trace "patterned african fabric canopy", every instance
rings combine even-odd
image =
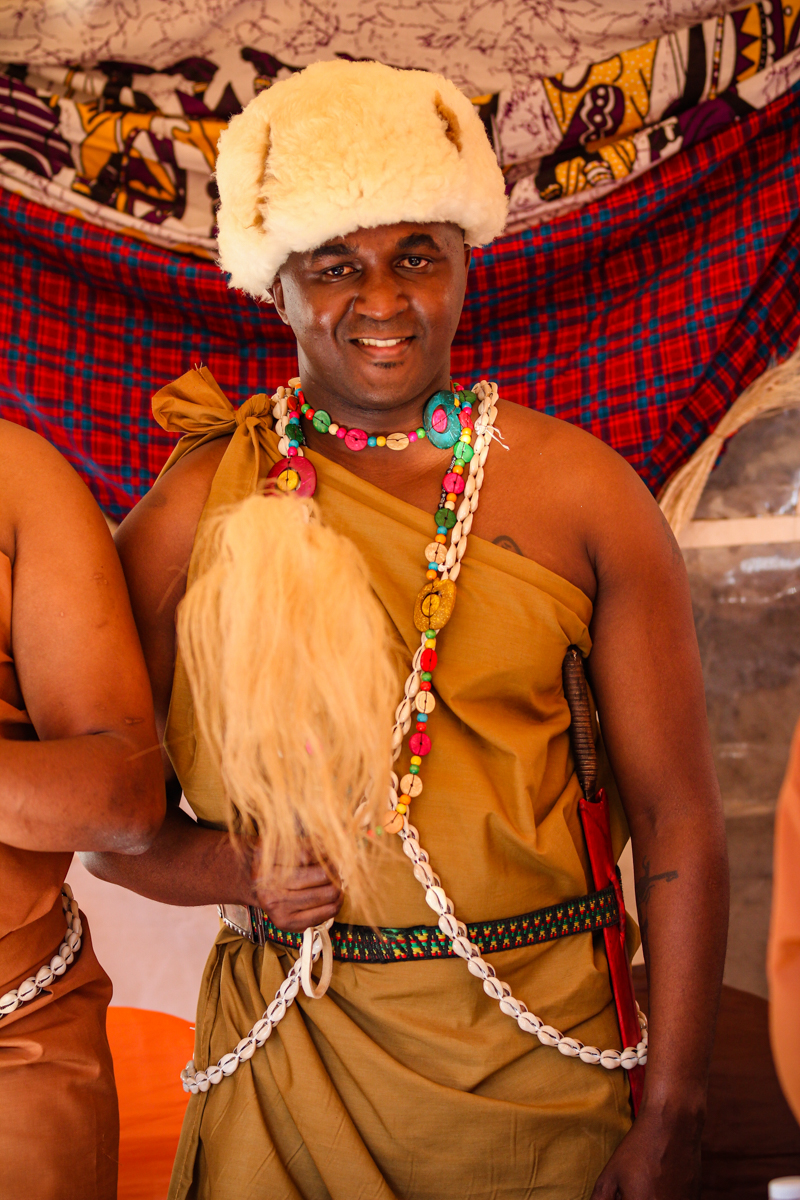
[[[499,239],[490,249],[476,253],[468,297],[454,349],[454,375],[467,383],[481,375],[498,380],[503,396],[581,424],[623,453],[655,491],[713,427],[742,389],[774,359],[786,356],[800,337],[800,128],[797,87],[599,200],[547,224]],[[151,421],[150,396],[194,364],[205,363],[234,402],[283,382],[296,372],[295,344],[272,310],[230,292],[215,266],[53,211],[6,191],[0,191],[0,413],[45,433],[81,471],[107,513],[120,518],[146,489],[170,450],[172,440]]]

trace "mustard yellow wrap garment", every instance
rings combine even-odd
[[[524,1200],[578,1200],[588,1197],[602,1168],[631,1124],[625,1073],[590,1066],[543,1046],[504,1015],[459,958],[378,964],[335,963],[330,991],[316,1002],[301,993],[262,1050],[216,1087],[190,1099],[168,1195],[206,1200]],[[513,916],[590,891],[568,735],[569,713],[561,685],[561,660],[571,642],[588,654],[591,602],[578,588],[547,569],[472,535],[458,583],[458,604],[438,643],[437,704],[431,723],[433,749],[425,765],[425,790],[412,807],[414,823],[461,921],[470,922]],[[432,515],[394,498],[316,453],[308,453],[318,475],[317,499],[324,521],[353,540],[365,558],[374,589],[410,658],[420,639],[412,620],[413,601],[424,580],[423,550],[432,533]],[[520,1001],[556,1028],[600,1048],[621,1048],[602,941],[582,933],[555,942],[486,956]],[[187,432],[164,470],[201,442],[232,433],[203,514],[246,496],[279,456],[266,396],[253,397],[235,413],[208,371],[192,371],[154,397],[154,413],[165,428]],[[269,943],[264,950],[222,928],[207,964],[198,1004],[195,1065],[204,1068],[232,1049],[261,1015],[294,961],[295,953]],[[224,827],[224,797],[207,749],[194,728],[189,688],[178,661],[167,731],[167,745],[185,794],[201,821]],[[398,927],[434,923],[399,839],[391,839],[375,911],[365,915],[345,902],[338,920]],[[628,832],[617,800],[613,806],[615,849],[620,852]]]

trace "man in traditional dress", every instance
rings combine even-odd
[[[305,1200],[492,1198],[671,1200],[697,1195],[707,1072],[725,947],[727,878],[723,823],[707,733],[701,672],[682,557],[654,501],[634,472],[611,449],[574,426],[499,400],[488,383],[468,392],[450,380],[450,352],[464,298],[471,247],[503,231],[504,182],[477,115],[455,86],[437,75],[342,62],[316,65],[259,95],[221,138],[219,165],[221,261],[234,286],[273,303],[298,340],[299,378],[273,397],[253,396],[236,413],[205,368],[190,372],[155,396],[154,409],[163,427],[186,434],[155,486],[122,526],[118,543],[150,672],[174,797],[183,789],[199,822],[173,807],[153,848],[135,861],[97,854],[89,864],[97,873],[167,903],[249,905],[249,921],[221,929],[201,987],[191,1097],[173,1176],[171,1198]],[[268,474],[280,488],[314,495],[324,522],[357,544],[374,589],[413,666],[398,729],[415,728],[400,758],[374,912],[357,911],[311,855],[257,886],[253,851],[244,854],[225,831],[226,801],[209,743],[195,723],[185,668],[176,652],[175,609],[198,570],[198,533],[221,507],[246,498]],[[603,938],[575,915],[599,910],[578,808],[582,790],[571,751],[561,663],[572,646],[585,657],[619,794],[612,790],[610,833],[618,857],[631,830],[650,992],[650,1046],[643,1100],[633,1124],[626,1067],[644,1060],[644,1042],[622,1049]],[[333,977],[322,999],[293,979],[303,930],[333,919]],[[491,379],[491,338],[480,368]]]
[[[6,421],[0,422],[0,1145],[0,1195],[6,1200],[112,1200],[116,1197],[119,1123],[112,1062],[104,1025],[112,985],[93,952],[88,930],[65,880],[75,848],[135,854],[147,849],[164,816],[164,794],[149,685],[121,569],[106,523],[83,483],[59,454],[40,436]]]

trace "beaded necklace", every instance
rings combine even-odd
[[[424,790],[419,771],[432,746],[426,723],[436,703],[432,688],[433,673],[437,665],[437,635],[451,617],[456,601],[456,585],[484,478],[484,466],[495,431],[497,385],[482,381],[472,389],[478,401],[478,420],[461,424],[450,465],[444,477],[440,505],[435,514],[436,535],[425,551],[428,581],[415,598],[414,623],[421,636],[392,729],[392,765],[397,761],[414,719],[415,731],[409,738],[410,766],[402,779],[390,771],[389,807],[382,826],[368,834],[397,834],[441,930],[450,941],[454,953],[466,961],[468,970],[481,981],[485,992],[522,1031],[536,1036],[542,1045],[556,1047],[563,1055],[610,1069],[646,1065],[648,1043],[647,1020],[639,1010],[642,1041],[621,1051],[587,1046],[549,1026],[512,995],[510,985],[497,978],[495,968],[483,958],[479,945],[470,940],[467,926],[455,917],[454,907],[419,840],[418,830],[409,822],[409,805]],[[234,1071],[262,1047],[301,989],[313,1000],[322,997],[332,977],[331,921],[304,931],[301,952],[264,1013],[235,1049],[205,1070],[196,1071],[192,1060],[180,1075],[185,1092],[204,1092]],[[281,489],[311,496],[316,485],[316,472],[303,454],[302,426],[293,448],[286,435],[296,397],[296,389],[280,387],[272,400],[280,453],[288,455],[269,472]],[[322,956],[323,962],[321,981],[315,985],[311,968]]]
[[[361,428],[350,428],[332,421],[329,413],[323,409],[314,409],[305,399],[299,378],[289,380],[287,387],[294,390],[294,398],[289,400],[288,420],[285,429],[288,445],[287,456],[294,457],[304,440],[300,418],[304,417],[311,422],[316,431],[342,440],[351,451],[359,452],[368,447],[387,448],[394,451],[400,451],[417,441],[429,438],[438,449],[452,446],[457,439],[461,427],[471,423],[471,412],[476,399],[474,393],[465,391],[451,382],[451,391],[436,391],[425,405],[422,426],[407,432],[371,435]]]

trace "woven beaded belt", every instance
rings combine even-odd
[[[514,917],[468,925],[468,936],[486,954],[547,942],[578,933],[594,932],[619,923],[619,914],[614,886],[610,885],[601,891]],[[436,958],[455,957],[449,939],[437,926],[422,925],[402,928],[383,927],[377,930],[369,926],[334,923],[330,931],[334,960],[367,963],[383,963]],[[300,951],[304,934],[281,930],[262,912],[252,907],[249,911],[249,930],[240,919],[232,919],[231,906],[220,906],[220,914],[225,924],[242,935],[261,944],[268,941]],[[237,905],[238,914],[243,910]]]

